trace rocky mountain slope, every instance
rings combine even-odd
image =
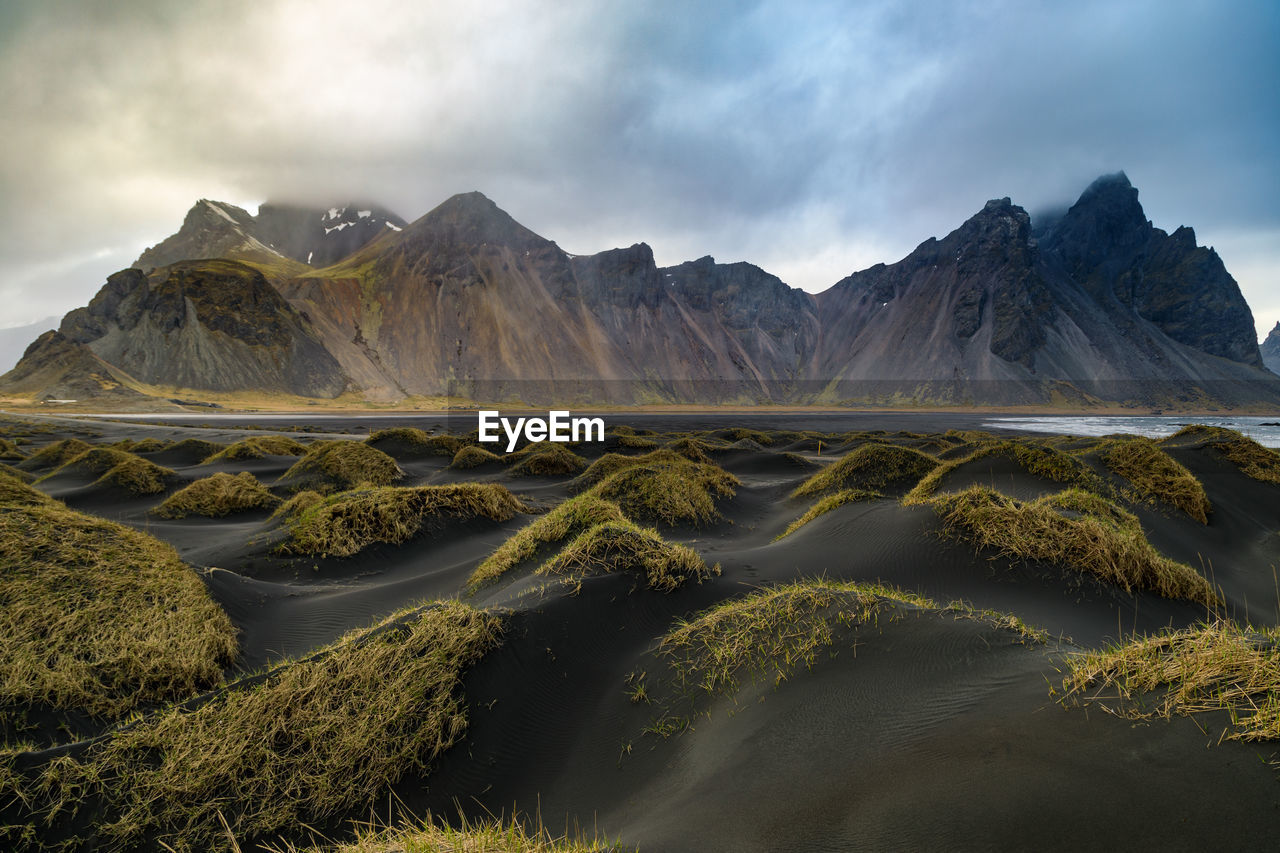
[[[1096,180],[1062,218],[1034,229],[1027,213],[1008,199],[993,200],[950,235],[926,241],[902,261],[857,272],[818,295],[804,294],[749,263],[719,264],[709,257],[661,269],[645,244],[576,257],[520,225],[479,192],[455,196],[410,225],[400,226],[374,207],[334,208],[316,216],[301,208],[264,204],[256,218],[233,206],[204,201],[192,209],[181,231],[138,259],[141,269],[114,275],[89,307],[67,315],[61,335],[146,385],[226,391],[267,391],[326,399],[348,390],[375,402],[447,394],[478,400],[578,404],[593,402],[1088,405],[1104,402],[1164,408],[1280,404],[1280,380],[1264,369],[1247,303],[1215,252],[1197,245],[1189,227],[1166,233],[1147,221],[1128,178],[1121,173]],[[173,263],[183,254],[234,258],[227,267]],[[349,243],[316,242],[349,232]]]
[[[309,267],[327,266],[351,254],[378,238],[399,232],[407,223],[397,215],[376,205],[349,205],[324,209],[269,202],[261,205],[257,217],[234,205],[202,199],[187,214],[179,232],[143,252],[133,266],[146,271],[183,260],[217,258],[247,261],[272,267],[280,274],[304,274]]]
[[[57,336],[69,344],[84,346],[96,359],[121,370],[142,384],[172,389],[187,388],[226,392],[248,390],[288,393],[314,397],[333,397],[346,389],[346,377],[305,318],[299,315],[266,280],[261,272],[238,261],[216,260],[182,261],[153,271],[150,275],[131,268],[112,275],[87,307],[71,311],[63,320]],[[31,354],[18,365],[21,370]]]
[[[1274,373],[1280,374],[1280,322],[1277,323],[1260,347],[1260,353],[1266,367]]]

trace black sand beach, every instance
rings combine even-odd
[[[246,850],[257,844],[347,838],[352,820],[533,815],[558,833],[579,828],[642,851],[1135,849],[1139,850],[1272,849],[1280,820],[1276,740],[1235,740],[1229,711],[1136,718],[1164,689],[1123,696],[1114,683],[1072,693],[1063,684],[1077,655],[1164,631],[1228,619],[1257,631],[1254,646],[1275,651],[1272,630],[1280,621],[1280,487],[1230,456],[1225,433],[1191,432],[1155,444],[1204,488],[1207,524],[1116,473],[1100,440],[983,430],[988,414],[610,415],[606,442],[572,445],[574,471],[512,473],[536,448],[470,468],[455,467],[446,428],[474,429],[474,415],[274,420],[245,416],[200,422],[6,417],[3,435],[21,442],[11,464],[42,493],[83,514],[121,523],[172,545],[234,625],[239,649],[214,696],[249,691],[265,670],[306,659],[349,634],[428,601],[456,600],[500,619],[500,639],[461,668],[454,696],[466,721],[443,750],[393,761],[375,799],[324,810],[280,831],[255,831],[233,789],[217,792],[231,837]],[[113,720],[5,696],[7,737],[0,812],[14,847],[34,850],[73,839],[73,849],[183,849],[196,830],[159,819],[123,842],[102,827],[118,817],[120,779],[79,788],[54,814],[40,775],[66,756],[89,765],[123,726],[147,727],[157,704]],[[477,483],[503,488],[521,507],[510,513],[414,508],[407,531],[362,533],[306,551],[300,524],[356,524],[344,495],[393,493],[345,490],[338,474],[326,499],[338,509],[278,512],[299,455],[253,451],[213,459],[193,438],[223,446],[278,434],[311,449],[325,441],[366,442],[395,461],[395,499],[409,501],[408,489]],[[1181,564],[1209,595],[1163,596],[1151,580],[1123,584],[1081,568],[1079,559],[1018,556],[944,521],[945,496],[959,493],[1049,508],[1054,525],[1110,516],[1102,529],[1139,531],[1151,565]],[[670,639],[716,608],[799,581],[834,597],[818,608],[824,640],[793,662],[738,667],[731,684],[712,690],[679,680],[681,653]],[[589,524],[541,544],[486,581],[472,576],[500,546],[577,495],[608,497],[626,516],[605,531],[616,537],[556,575],[547,567]],[[732,487],[707,490],[713,517],[669,519],[646,511],[679,492],[629,493],[614,477],[588,483],[582,469],[609,454],[635,458],[665,449],[639,469],[688,478],[730,476]],[[174,472],[153,494],[139,494],[75,466],[41,465],[35,453],[72,436],[97,447],[150,440],[132,455]],[[163,517],[154,510],[181,489],[218,473],[248,473],[269,492],[261,506],[220,516]],[[655,530],[674,565],[705,564],[706,574],[677,577],[668,590],[618,562],[630,523]],[[840,487],[794,497],[813,475],[865,448],[906,448],[928,461],[910,476],[882,460],[854,470]],[[784,536],[790,524],[841,488],[857,492]],[[1107,500],[1106,510],[1052,501],[1073,487]],[[751,637],[761,649],[787,634],[786,619]],[[426,488],[411,499],[436,502],[456,493]],[[868,594],[861,611],[838,604]]]

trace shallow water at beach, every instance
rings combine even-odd
[[[1176,416],[1047,416],[1025,417],[994,417],[987,420],[982,427],[1068,435],[1095,436],[1124,433],[1160,438],[1173,434],[1186,425],[1197,424],[1227,428],[1237,431],[1268,447],[1280,448],[1280,416],[1199,417]]]

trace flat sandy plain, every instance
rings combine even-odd
[[[1079,656],[1168,630],[1226,621],[1244,627],[1247,646],[1276,660],[1274,628],[1280,620],[1280,487],[1274,453],[1251,472],[1229,453],[1229,435],[1201,430],[1150,444],[1202,486],[1205,503],[1186,505],[1119,473],[1103,440],[977,431],[986,415],[610,416],[607,441],[568,447],[576,459],[527,449],[468,468],[454,464],[457,445],[438,436],[467,417],[390,419],[256,420],[150,423],[6,417],[0,434],[15,443],[10,475],[77,512],[118,522],[171,545],[231,621],[238,649],[211,693],[97,717],[53,700],[2,698],[7,746],[0,776],[0,813],[11,847],[41,849],[67,840],[74,849],[201,849],[348,838],[352,822],[416,815],[539,817],[546,826],[646,851],[883,850],[1273,849],[1280,820],[1277,740],[1232,738],[1253,709],[1160,714],[1169,681],[1127,694],[1112,682],[1072,690],[1063,684]],[[111,835],[135,779],[108,775],[54,792],[40,782],[59,761],[90,765],[116,740],[161,718],[176,732],[195,714],[362,640],[353,634],[397,614],[389,631],[412,622],[439,600],[455,600],[496,617],[496,634],[444,689],[459,711],[442,749],[381,756],[376,728],[363,764],[382,766],[371,798],[308,811],[316,784],[342,789],[346,778],[307,777],[292,788],[298,822],[264,832],[248,817],[267,794],[231,783],[196,796],[217,801],[217,824],[186,824],[158,807],[132,836]],[[1143,559],[1186,568],[1209,592],[1173,594],[1092,574],[1075,553],[1019,556],[945,516],[950,495],[965,492],[986,505],[1042,508],[1072,523],[1103,514],[1151,545]],[[424,430],[376,435],[366,444],[391,457],[397,489],[477,483],[508,491],[518,509],[487,514],[423,504],[387,536],[383,516],[321,511],[369,490],[325,469],[310,480],[290,469],[323,441],[365,442],[370,433],[401,426]],[[498,548],[581,494],[618,506],[626,520],[653,531],[681,569],[665,580],[628,557],[625,521],[613,521],[614,538],[591,551],[586,521],[492,569]],[[41,461],[39,452],[67,438],[117,448],[170,471],[154,494],[139,494],[68,458]],[[215,474],[250,474],[271,495],[258,507],[218,517],[156,512],[179,489]],[[310,747],[291,738],[284,717],[243,721],[226,737],[267,742],[260,766]],[[715,627],[783,589],[796,596],[783,607],[746,614],[732,642]],[[300,443],[209,459],[216,449],[265,435]],[[1074,487],[1106,499],[1104,511],[1048,498]],[[304,484],[327,496],[298,512],[277,511]],[[150,742],[149,766],[202,760]],[[834,507],[785,532],[825,497]],[[401,664],[383,659],[388,691]],[[325,524],[357,532],[325,541]],[[701,482],[688,503],[677,483]],[[347,703],[373,708],[378,697],[354,696]]]

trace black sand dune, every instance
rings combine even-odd
[[[903,502],[920,476],[838,506],[782,536],[822,495],[791,496],[809,478],[870,442],[909,448],[943,463],[963,460],[994,437],[944,432],[977,428],[979,416],[872,415],[860,423],[838,417],[654,416],[634,424],[646,442],[697,448],[740,482],[731,495],[713,495],[716,518],[702,522],[634,520],[720,569],[719,574],[660,593],[633,572],[602,571],[568,578],[537,573],[581,531],[551,542],[495,580],[469,588],[473,571],[503,543],[570,496],[574,473],[513,475],[526,453],[468,470],[451,467],[453,455],[422,443],[462,417],[416,420],[422,434],[396,433],[371,443],[404,470],[398,488],[499,484],[528,510],[504,519],[431,513],[398,522],[410,525],[397,541],[373,541],[349,556],[289,552],[294,520],[265,508],[215,517],[161,518],[152,511],[178,487],[218,472],[250,472],[279,499],[293,493],[282,477],[300,458],[289,454],[206,462],[207,450],[261,434],[272,424],[229,419],[218,426],[94,422],[93,446],[153,437],[168,445],[139,455],[176,473],[163,494],[125,496],[96,487],[88,474],[66,471],[35,486],[74,509],[124,523],[173,545],[238,629],[239,657],[223,674],[230,694],[247,689],[238,678],[311,655],[348,634],[422,602],[453,598],[502,618],[501,642],[467,669],[456,693],[468,720],[460,740],[424,768],[407,759],[386,781],[380,801],[338,814],[315,814],[305,822],[339,840],[373,808],[397,814],[538,814],[550,828],[582,826],[646,851],[1135,849],[1140,850],[1271,849],[1280,819],[1277,743],[1224,740],[1228,714],[1136,720],[1118,716],[1129,704],[1059,702],[1072,656],[1140,636],[1224,617],[1265,631],[1280,622],[1280,484],[1253,479],[1212,447],[1171,443],[1166,450],[1202,484],[1212,506],[1206,526],[1167,504],[1137,498],[1090,453],[1095,440],[1058,441],[1098,490],[1139,519],[1144,538],[1162,555],[1201,571],[1222,599],[1218,609],[1141,589],[1125,590],[1061,560],[1024,559],[960,540],[928,501]],[[778,680],[776,670],[746,674],[734,689],[700,696],[675,685],[660,643],[687,620],[760,590],[817,578],[830,583],[882,584],[926,597],[934,606],[893,604],[871,620],[834,623],[831,643]],[[83,834],[78,849],[113,849],[108,837],[89,830],[113,809],[109,794],[50,827],[42,823],[41,797],[0,802],[0,823],[34,828],[0,837],[21,850]],[[999,453],[963,462],[938,479],[935,495],[981,486],[1025,502],[1069,487]],[[19,742],[0,766],[0,789],[26,793],[63,751],[89,762],[97,746],[65,739],[61,750],[24,752]],[[287,434],[307,445],[323,437],[366,438],[367,422],[324,420],[324,432]],[[609,441],[570,448],[589,463],[607,452],[640,457],[652,448]],[[72,419],[51,419],[52,430],[29,436],[28,455],[71,433]],[[244,850],[277,837],[237,832],[235,792],[224,791],[228,823]],[[157,825],[144,847],[182,849],[182,831]],[[983,610],[1013,615],[1045,633],[1032,640]],[[669,709],[694,708],[674,731],[663,726]],[[303,845],[311,836],[300,825],[285,838]],[[101,721],[101,744],[113,741],[109,722]]]

